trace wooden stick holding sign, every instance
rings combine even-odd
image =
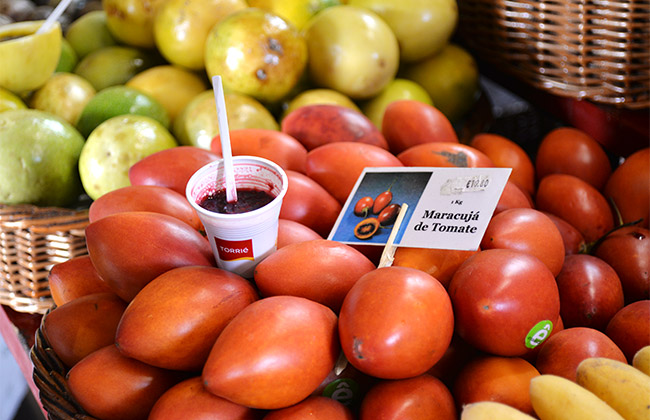
[[[400,210],[391,231],[390,235],[384,248],[378,265],[378,268],[391,266],[394,260],[394,255],[398,246],[394,246],[394,241],[406,213],[408,209],[408,205],[404,203],[400,206]]]

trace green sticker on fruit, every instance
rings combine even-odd
[[[351,378],[342,378],[333,381],[324,388],[322,395],[333,399],[347,406],[350,406],[354,404],[355,400],[359,398],[359,384]]]
[[[553,323],[548,320],[544,320],[537,323],[528,333],[526,337],[525,342],[526,347],[532,349],[536,347],[544,341],[550,334],[553,328]]]

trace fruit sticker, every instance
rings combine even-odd
[[[359,401],[361,399],[360,394],[360,388],[358,383],[354,380],[350,378],[342,378],[333,381],[327,385],[323,391],[322,395],[333,399],[348,407]]]
[[[463,250],[476,250],[478,247],[510,174],[511,168],[501,168],[378,167],[364,169],[347,200],[328,239],[350,244],[386,245],[394,228],[393,244],[397,246]],[[401,222],[395,227],[399,215]]]
[[[548,320],[544,320],[537,323],[529,332],[526,337],[525,342],[526,347],[532,349],[536,347],[540,344],[549,336],[552,331],[553,327],[553,323]]]

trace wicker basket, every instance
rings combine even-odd
[[[95,418],[87,415],[77,402],[71,396],[65,377],[67,373],[67,369],[50,346],[43,333],[42,326],[37,330],[35,337],[35,343],[30,352],[30,357],[33,364],[33,377],[35,384],[39,391],[39,398],[44,408],[48,414],[48,419],[53,420],[95,420]]]
[[[48,277],[50,268],[55,264],[87,253],[85,238],[85,228],[88,223],[88,212],[87,207],[80,209],[67,209],[35,206],[31,205],[0,205],[0,303],[20,312],[37,313],[45,313],[53,304],[49,288]]]
[[[529,85],[559,96],[590,100],[594,102],[630,109],[642,109],[650,106],[650,0],[458,0],[459,12],[458,38],[480,60],[507,74],[512,75]]]

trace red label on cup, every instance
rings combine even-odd
[[[219,257],[223,261],[250,260],[254,260],[252,243],[252,239],[233,241],[221,239],[214,237]]]

